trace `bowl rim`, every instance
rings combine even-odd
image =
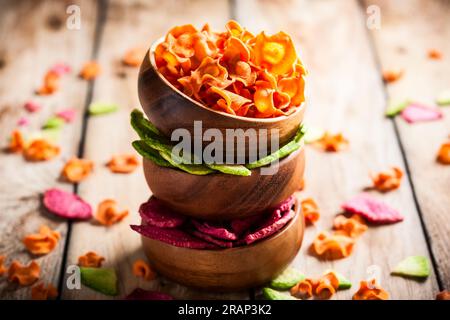
[[[263,123],[274,123],[278,122],[292,118],[296,115],[304,110],[306,105],[306,100],[299,105],[294,112],[288,115],[282,115],[277,117],[271,118],[252,118],[234,115],[224,112],[211,109],[199,102],[188,96],[179,90],[168,81],[159,71],[156,65],[155,56],[154,54],[157,46],[164,41],[165,37],[160,37],[152,43],[144,59],[149,59],[150,65],[151,67],[161,80],[171,89],[181,97],[186,99],[198,107],[213,113],[236,120],[239,120],[244,122]],[[306,94],[306,88],[305,90],[305,96]]]
[[[266,244],[270,241],[274,241],[278,238],[282,236],[294,223],[296,223],[299,218],[303,219],[302,214],[301,206],[298,197],[293,194],[294,200],[294,211],[295,215],[289,222],[274,234],[266,238],[247,245],[236,247],[229,248],[209,249],[195,249],[183,247],[179,247],[157,240],[146,237],[141,234],[141,238],[152,241],[158,242],[161,244],[169,246],[174,247],[178,250],[189,250],[189,252],[193,252],[201,254],[209,254],[213,253],[215,254],[230,253],[252,249],[262,244]],[[304,221],[301,221],[301,228],[304,234],[305,225]]]

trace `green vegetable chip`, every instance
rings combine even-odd
[[[91,103],[88,110],[91,115],[101,115],[116,112],[119,108],[117,104],[100,102],[94,102],[96,103]]]
[[[270,282],[270,287],[275,288],[273,289],[285,290],[289,289],[304,279],[305,279],[305,275],[301,272],[294,268],[289,267],[286,269],[278,276]]]
[[[117,278],[115,270],[111,268],[98,268],[84,267],[80,267],[81,281],[84,285],[94,290],[110,296],[115,296],[118,294],[117,283]]]
[[[264,298],[268,299],[269,300],[297,300],[289,294],[283,293],[273,289],[266,287],[262,289]]]
[[[396,267],[390,272],[394,275],[413,277],[425,278],[430,275],[430,266],[429,262],[427,258],[423,256],[411,256],[406,258],[396,265]]]

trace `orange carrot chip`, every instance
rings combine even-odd
[[[438,152],[437,159],[437,161],[441,163],[442,164],[450,164],[450,142],[448,142],[443,144],[442,144]]]
[[[369,174],[373,182],[373,186],[377,191],[385,192],[393,190],[399,188],[403,176],[403,172],[400,168],[396,167],[392,167],[391,169],[374,174]]]
[[[301,201],[301,207],[305,220],[306,224],[313,224],[319,220],[320,216],[320,215],[318,207],[314,199],[310,198],[307,198]]]
[[[36,282],[39,278],[40,272],[40,267],[35,261],[31,261],[31,263],[27,266],[22,265],[19,261],[13,261],[10,266],[8,270],[8,278],[10,282],[16,282],[23,286],[27,286],[31,285]]]
[[[323,231],[318,234],[314,240],[312,245],[312,249],[315,254],[319,257],[330,260],[339,259],[349,256],[352,252],[355,242],[352,238],[339,234],[331,234],[327,232]]]
[[[439,292],[436,296],[436,300],[450,300],[450,292],[447,290],[446,290]]]
[[[353,300],[388,300],[389,298],[389,294],[377,284],[375,279],[373,279],[369,281],[361,281],[359,290],[353,295]]]
[[[346,149],[348,146],[348,140],[340,133],[334,135],[327,132],[325,132],[325,134],[318,140],[314,143],[317,146],[325,151],[330,152],[337,152]]]
[[[335,294],[339,286],[339,280],[334,272],[329,272],[320,278],[318,284],[316,288],[315,293],[320,299],[328,299]]]
[[[57,231],[51,230],[48,226],[42,225],[39,230],[39,233],[35,234],[31,234],[24,237],[23,242],[28,251],[33,254],[38,255],[44,255],[50,252],[55,249],[60,238],[60,233]]]
[[[148,281],[155,279],[156,275],[156,272],[144,261],[139,259],[134,262],[133,267],[133,274],[138,277],[141,277]]]
[[[4,265],[5,259],[6,261],[6,256],[2,255],[0,255],[0,276],[1,276],[5,273],[7,272],[7,268]]]
[[[101,72],[101,68],[99,64],[97,62],[93,61],[88,61],[90,62],[85,63],[79,74],[81,78],[85,79],[86,80],[92,80],[96,78],[100,73]]]
[[[355,238],[359,236],[367,230],[368,228],[363,219],[358,215],[354,214],[351,218],[347,218],[343,215],[339,215],[335,217],[334,222],[334,226],[333,226],[336,231],[333,233],[336,235],[342,235],[347,236],[351,238]]]
[[[52,144],[44,139],[36,139],[27,146],[24,151],[24,156],[26,160],[31,161],[44,161],[49,160],[57,156],[60,152],[60,148],[57,146]]]
[[[403,75],[403,70],[397,69],[393,69],[391,70],[387,70],[383,71],[383,80],[387,83],[391,83],[396,81],[400,79]]]
[[[118,173],[130,173],[134,171],[139,165],[139,161],[136,155],[134,154],[121,154],[117,155],[114,155],[111,159],[107,164],[107,165],[111,171],[111,172]]]
[[[98,268],[102,266],[103,261],[105,261],[105,258],[92,251],[90,251],[85,254],[79,257],[78,260],[78,265],[81,267],[89,267]]]
[[[439,60],[442,59],[443,55],[442,52],[436,49],[430,49],[428,52],[428,58],[435,60]]]
[[[62,170],[61,175],[64,179],[68,181],[73,183],[77,183],[83,180],[88,176],[89,176],[92,171],[93,167],[93,162],[89,160],[85,159],[81,159],[74,157],[66,162],[66,163]]]
[[[57,91],[59,88],[59,83],[60,75],[56,72],[51,70],[46,73],[42,86],[37,90],[37,94],[42,95],[50,95]]]
[[[123,64],[132,67],[139,67],[141,64],[143,60],[146,53],[145,49],[141,47],[136,47],[127,51],[122,59]]]
[[[8,148],[9,152],[18,153],[16,152],[21,152],[24,150],[25,146],[25,141],[20,131],[18,130],[14,130],[11,134],[11,135]]]
[[[45,287],[44,283],[40,283],[31,288],[31,296],[32,300],[46,300],[50,299],[55,298],[57,297],[58,293],[57,289],[51,284],[46,285]]]
[[[110,226],[123,220],[129,214],[128,210],[120,211],[118,210],[116,201],[111,199],[107,199],[99,203],[97,211],[95,218],[101,224],[106,226]]]
[[[291,295],[301,299],[308,299],[312,297],[315,292],[317,287],[319,283],[317,280],[306,278],[290,289],[290,291]]]

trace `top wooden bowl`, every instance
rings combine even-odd
[[[201,121],[202,126],[201,133],[212,128],[222,131],[222,135],[226,140],[225,129],[254,129],[257,135],[258,143],[252,144],[245,142],[245,155],[247,159],[249,152],[259,152],[259,139],[265,138],[267,150],[271,151],[271,129],[277,129],[279,136],[279,145],[282,145],[290,140],[296,133],[304,115],[305,103],[296,108],[295,112],[287,116],[266,119],[241,117],[222,112],[216,111],[194,100],[177,89],[164,78],[157,69],[154,57],[155,47],[164,40],[161,38],[152,45],[146,55],[140,68],[138,83],[138,90],[140,102],[148,118],[163,134],[169,137],[175,129],[182,128],[187,129],[194,139],[194,121]],[[234,150],[224,150],[224,157],[227,151],[231,156],[236,156],[239,151],[242,156],[243,148],[238,150],[236,142]],[[204,146],[210,142],[204,142]]]

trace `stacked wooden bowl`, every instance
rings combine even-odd
[[[144,159],[144,171],[146,180],[153,195],[174,210],[188,216],[205,220],[224,220],[246,217],[264,212],[280,203],[299,189],[303,177],[305,162],[304,150],[301,148],[278,162],[272,175],[261,174],[261,168],[253,169],[250,176],[238,176],[219,173],[200,176],[191,174],[171,168],[161,167],[150,161]],[[282,271],[290,263],[297,253],[301,245],[304,227],[303,217],[299,205],[295,203],[295,217],[281,230],[267,238],[247,246],[215,250],[200,250],[177,247],[142,236],[143,246],[146,254],[158,272],[173,280],[189,286],[221,291],[239,290],[264,284]],[[159,40],[149,50],[141,66],[138,83],[139,98],[145,113],[151,122],[165,135],[169,137],[175,129],[182,128],[194,134],[194,121],[202,121],[202,131],[214,128],[223,132],[227,129],[255,129],[259,138],[259,131],[266,135],[272,129],[279,129],[280,146],[292,139],[303,119],[304,105],[300,106],[291,115],[268,119],[245,118],[215,111],[190,98],[171,85],[157,70],[154,60],[154,50]],[[245,146],[247,154],[253,151],[250,144]],[[270,150],[270,136],[267,143],[267,150]]]

